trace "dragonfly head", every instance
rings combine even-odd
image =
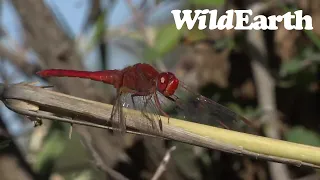
[[[178,87],[179,83],[179,81],[173,73],[169,72],[162,72],[164,73],[160,73],[157,79],[157,90],[165,96],[169,96],[173,95]]]

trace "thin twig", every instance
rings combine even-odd
[[[154,33],[146,28],[144,21],[145,14],[139,12],[137,8],[133,5],[132,0],[127,0],[127,3],[128,5],[131,9],[132,10],[135,22],[137,23],[139,28],[141,32],[141,34],[144,38],[144,40],[147,45],[147,46],[151,48],[155,46],[155,33]],[[168,70],[167,69],[163,62],[159,60],[156,60],[156,65],[159,69],[160,70],[164,72]]]
[[[70,124],[69,132],[69,136],[68,136],[71,141],[73,129],[73,124]]]
[[[165,172],[166,168],[167,165],[171,157],[171,152],[175,150],[176,148],[176,146],[171,147],[169,150],[168,149],[163,159],[160,164],[151,180],[158,180],[163,173]]]
[[[0,56],[2,56],[6,58],[21,70],[21,71],[30,76],[34,75],[36,71],[40,70],[40,68],[39,64],[35,64],[29,63],[26,56],[22,55],[17,52],[11,52],[10,50],[0,43]]]
[[[88,144],[88,148],[91,149],[92,155],[94,160],[94,164],[99,168],[108,173],[113,179],[118,180],[128,180],[128,178],[127,178],[120,173],[116,171],[108,166],[107,167],[99,157],[99,154],[95,151],[93,146],[92,144]]]
[[[0,59],[0,77],[4,83],[4,84],[8,84],[10,81],[10,79],[6,73],[3,68],[5,67],[4,63],[5,63],[3,59]],[[1,57],[1,53],[0,55]]]
[[[140,30],[145,39],[146,44],[151,47],[153,46],[153,39],[147,31],[145,27],[144,20],[144,14],[139,12],[137,8],[133,5],[132,0],[126,0],[133,13],[134,18],[134,22],[136,22],[137,23]]]
[[[127,116],[126,122],[127,130],[129,131],[151,135],[156,137],[170,139],[190,144],[231,153],[241,155],[245,155],[250,157],[300,166],[303,165],[316,168],[320,168],[320,148],[263,137],[228,130],[180,120],[174,118],[170,118],[170,124],[167,123],[167,118],[161,116],[162,122],[162,132],[158,129],[153,129],[151,124],[140,112],[124,108],[124,112]],[[21,114],[55,120],[59,120],[71,123],[76,123],[91,126],[100,127],[105,129],[110,128],[108,124],[112,107],[111,105],[101,103],[75,97],[41,88],[25,84],[16,84],[3,87],[5,85],[0,83],[0,98],[8,108]],[[77,119],[71,120],[75,115],[77,115]]]

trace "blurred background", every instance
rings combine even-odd
[[[39,81],[43,84],[53,85],[55,90],[79,97],[112,104],[116,93],[111,86],[88,80],[62,78],[40,79],[34,74],[39,70],[49,68],[59,68],[85,70],[120,69],[138,62],[150,63],[159,70],[173,72],[191,88],[205,96],[213,99],[255,122],[260,130],[260,135],[320,147],[319,79],[320,39],[320,0],[267,0],[263,1],[243,0],[171,0],[54,0],[0,0],[1,19],[0,28],[0,82],[5,83],[31,82]],[[10,111],[1,103],[0,120],[0,176],[2,180],[27,179],[49,179],[53,180],[72,179],[82,180],[97,179],[151,179],[168,149],[173,145],[177,147],[160,179],[186,179],[199,180],[220,179],[281,180],[286,179],[307,180],[320,179],[320,172],[311,168],[291,166],[257,160],[175,142],[146,137],[130,135],[119,137],[111,135],[109,131],[86,127],[78,127],[73,130],[72,139],[68,138],[70,125],[45,120],[41,126],[34,127],[34,123],[27,118]],[[197,29],[177,31],[170,11],[174,9],[216,9],[222,13],[229,9],[252,9],[254,14],[273,15],[281,15],[287,12],[302,9],[304,14],[312,15],[314,31],[289,31],[283,28],[283,23],[278,24],[279,29],[274,31],[197,30]]]

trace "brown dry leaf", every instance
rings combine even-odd
[[[255,178],[262,180],[266,180],[267,178],[267,174],[263,166],[262,166],[258,164],[253,162],[247,158],[244,158],[244,165],[245,169],[240,172],[240,176],[244,179],[250,180],[257,179]]]
[[[228,59],[228,56],[230,52],[230,49],[225,49],[221,52],[216,52],[212,44],[206,43],[196,43],[196,45],[192,47],[187,47],[187,48],[181,58],[176,68],[178,77],[182,78],[189,86],[193,88],[197,88],[205,84],[209,83],[213,83],[222,88],[228,87],[228,81],[230,66]],[[220,40],[224,38],[233,38],[237,33],[241,33],[240,31],[236,31],[233,29],[229,30],[209,30],[205,32],[209,40]],[[233,25],[237,24],[234,20]]]
[[[247,99],[254,99],[256,96],[256,90],[253,82],[252,79],[249,79],[247,80],[243,83],[239,89],[235,89],[234,92],[235,97],[239,97],[239,96],[244,98]]]
[[[244,32],[233,30],[235,29],[225,30],[227,29],[222,30],[218,30],[217,29],[213,30],[209,30],[207,33],[208,37],[210,37],[210,39],[215,39],[215,40],[227,37],[230,38],[234,37],[237,34],[242,33]],[[235,23],[234,24],[235,26]]]
[[[214,83],[218,86],[225,89],[228,85],[229,67],[228,55],[230,50],[226,49],[221,52],[215,52],[214,48],[210,45],[205,43],[197,43],[193,48],[189,47],[182,56],[176,68],[176,75],[180,78],[191,87],[195,89],[205,84],[210,83]]]
[[[309,90],[312,92],[318,92],[320,88],[319,87],[319,83],[315,82],[313,83],[311,83],[309,87]]]
[[[310,13],[314,13],[318,11],[320,7],[320,1],[318,0],[298,0],[297,4],[300,10],[301,8],[304,11],[308,11]]]
[[[313,31],[316,35],[320,36],[320,15],[319,11],[320,5],[320,1],[318,0],[299,0],[297,3],[298,7],[303,10],[303,14],[307,14],[311,15],[312,19],[313,29],[314,27]]]
[[[297,52],[297,48],[296,44],[301,32],[298,31],[288,30],[285,29],[284,26],[283,22],[279,24],[279,28],[275,33],[275,50],[277,54],[281,57],[282,62],[285,62],[291,59],[295,56]]]
[[[304,11],[306,11],[310,10],[310,0],[298,0],[297,5],[299,8],[300,9]]]
[[[50,180],[65,180],[65,178],[61,175],[57,173],[53,173],[50,177]]]
[[[314,27],[313,32],[318,36],[320,36],[320,13],[318,12],[314,13],[312,15],[312,19],[313,29]]]
[[[176,68],[176,75],[180,78],[192,88],[196,89],[201,86],[205,84],[212,83],[216,84],[219,88],[224,88],[228,87],[228,80],[230,68],[230,64],[228,60],[230,49],[225,49],[221,52],[216,52],[212,44],[204,43],[198,43],[192,47],[187,47],[182,56]],[[238,33],[244,33],[233,29],[228,30],[224,29],[225,30],[209,30],[205,32],[209,40],[220,40],[224,38],[232,38]],[[232,9],[237,8],[231,4],[227,9]],[[236,25],[235,18],[235,14],[233,20],[233,25]]]
[[[312,13],[318,12],[320,7],[320,1],[318,0],[309,0],[310,4],[311,12]]]

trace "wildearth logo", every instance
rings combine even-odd
[[[180,30],[185,23],[189,30],[193,28],[198,20],[198,29],[201,30],[208,28],[211,30],[217,29],[221,30],[226,29],[228,30],[233,28],[236,30],[278,30],[277,23],[284,21],[284,27],[288,30],[311,30],[313,29],[311,16],[307,15],[303,16],[302,10],[298,10],[293,13],[288,12],[283,15],[272,15],[267,17],[263,15],[259,15],[252,17],[252,10],[227,10],[225,15],[223,15],[217,19],[217,10],[203,9],[205,10],[194,10],[194,16],[192,19],[192,10],[172,10],[171,12],[173,15],[175,23],[177,29]],[[210,17],[209,21],[207,21],[206,17]],[[233,24],[234,20],[233,19],[235,16],[235,25]],[[303,21],[305,22],[303,28]]]

